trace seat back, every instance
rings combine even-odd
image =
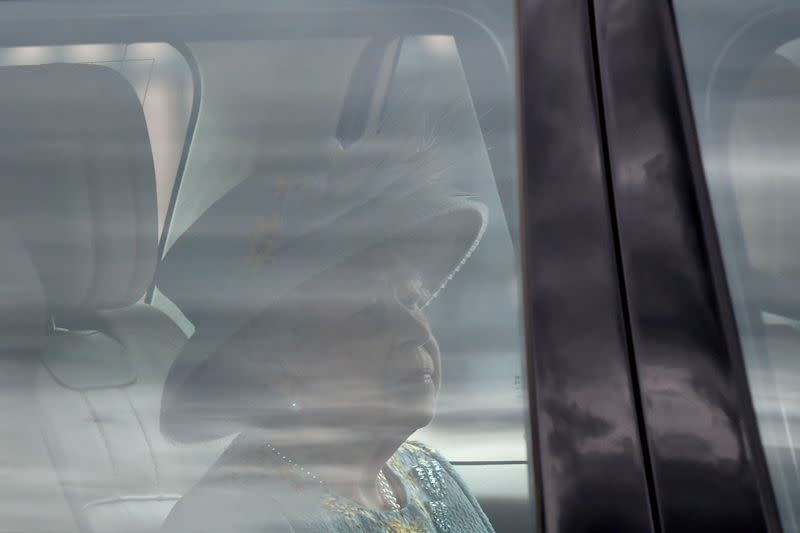
[[[43,289],[29,255],[19,235],[5,220],[0,220],[0,532],[24,531],[33,532],[75,532],[74,523],[66,506],[41,436],[41,418],[34,394],[34,384],[38,369],[38,357],[46,339],[48,323]]]
[[[54,64],[0,69],[0,190],[0,208],[23,244],[43,291],[42,305],[51,326],[40,347],[36,374],[26,377],[39,408],[46,449],[80,531],[89,533],[156,532],[174,503],[216,457],[223,445],[194,450],[175,446],[160,435],[158,421],[161,392],[168,368],[186,339],[170,318],[151,306],[138,303],[153,280],[157,259],[157,222],[155,170],[143,110],[133,88],[116,72],[103,66]]]

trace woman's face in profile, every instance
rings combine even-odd
[[[397,426],[413,430],[428,424],[432,419],[440,385],[440,352],[421,308],[426,296],[417,273],[398,258],[387,246],[372,248],[331,269],[294,291],[278,311],[289,316],[285,332],[287,341],[279,354],[267,353],[267,357],[279,356],[284,372],[282,388],[306,413],[319,414],[331,422],[378,426]]]

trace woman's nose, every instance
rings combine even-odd
[[[427,320],[421,311],[415,307],[409,307],[397,301],[394,307],[394,320],[395,346],[409,345],[409,347],[417,348],[424,345],[430,341],[432,335]]]

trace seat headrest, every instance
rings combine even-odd
[[[153,279],[157,258],[157,212],[154,164],[143,109],[131,85],[116,71],[103,66],[74,64],[52,64],[39,66],[0,68],[0,206],[24,241],[41,279],[49,306],[55,312],[116,308],[135,303],[144,293]]]

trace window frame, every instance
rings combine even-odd
[[[632,338],[653,487],[653,502],[661,533],[690,533],[713,530],[760,532],[777,532],[781,529],[748,384],[702,163],[671,1],[640,2],[635,0],[593,1],[597,12],[597,44],[613,187],[630,330]],[[714,424],[699,425],[665,408],[681,389],[692,394],[678,395],[687,413],[715,413]],[[720,438],[734,443],[735,456],[724,455],[714,445]],[[680,446],[680,442],[693,442],[694,446]]]
[[[518,1],[521,147],[521,204],[526,336],[534,452],[538,531],[550,533],[575,533],[598,529],[644,533],[657,531],[653,521],[630,356],[630,344],[625,325],[625,307],[617,259],[612,197],[608,193],[608,169],[604,156],[603,118],[598,99],[596,62],[592,42],[592,13],[586,0],[522,0]]]

